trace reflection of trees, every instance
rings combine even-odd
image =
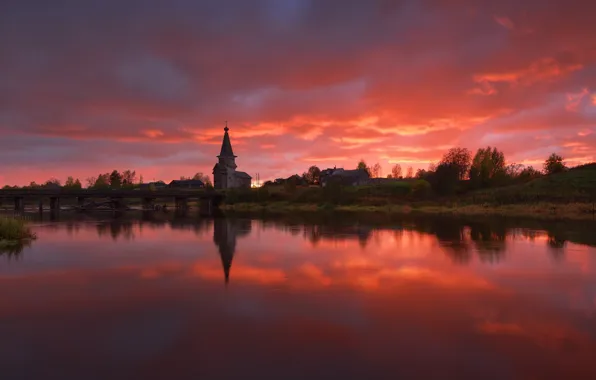
[[[319,225],[305,225],[303,231],[303,235],[304,239],[309,240],[314,247],[316,247],[321,240],[322,238],[322,234],[321,229]]]
[[[303,237],[311,242],[315,247],[319,241],[324,240],[340,241],[342,240],[357,239],[360,246],[365,248],[372,236],[373,227],[370,227],[357,224],[351,225],[341,225],[325,224],[318,225],[305,225],[301,227],[303,232]]]
[[[169,225],[171,229],[192,231],[198,235],[202,233],[208,229],[212,219],[203,218],[196,214],[180,213],[163,213],[152,211],[145,211],[136,217],[131,217],[127,215],[121,215],[106,221],[97,225],[97,230],[98,236],[103,237],[109,236],[114,240],[121,238],[128,240],[136,238],[135,229],[142,230],[143,226],[158,228]]]
[[[224,271],[225,284],[229,284],[230,271],[236,248],[236,242],[238,237],[244,236],[250,234],[252,227],[251,219],[237,219],[215,218],[214,222],[213,239],[215,244],[218,248]]]
[[[20,258],[23,252],[24,248],[31,246],[31,241],[27,240],[22,240],[22,241],[6,243],[0,243],[0,256],[4,256],[8,258],[8,260],[16,259]]]
[[[108,223],[102,223],[97,225],[97,232],[99,237],[110,236],[114,241],[121,237],[125,240],[132,240],[135,236],[132,222],[115,220]]]
[[[547,243],[551,256],[557,261],[563,260],[565,251],[564,249],[568,240],[566,231],[561,225],[555,224],[550,227],[547,231]]]
[[[426,232],[432,233],[436,236],[439,243],[446,255],[450,257],[454,263],[465,264],[471,260],[471,249],[469,241],[466,239],[464,225],[457,220],[431,219],[421,228]],[[413,224],[415,230],[416,228],[417,224]]]
[[[470,237],[476,247],[478,255],[481,261],[486,262],[499,262],[504,254],[506,249],[506,238],[507,232],[505,226],[500,223],[470,223]]]
[[[435,235],[444,253],[451,258],[454,263],[465,264],[470,262],[474,248],[477,253],[480,260],[487,262],[498,262],[502,257],[506,248],[506,242],[507,230],[505,225],[494,221],[477,221],[469,222],[464,219],[439,217],[425,217],[415,219],[410,223],[406,224],[407,228]]]

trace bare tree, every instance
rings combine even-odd
[[[391,170],[391,174],[392,178],[399,179],[402,175],[402,169],[400,165],[399,164],[395,164],[392,168]]]
[[[378,178],[381,177],[382,172],[381,174],[382,169],[380,164],[379,163],[375,163],[370,169],[369,167],[369,172],[370,176],[374,178]]]

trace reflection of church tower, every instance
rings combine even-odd
[[[251,220],[239,220],[223,218],[216,218],[214,221],[214,231],[213,236],[214,242],[218,247],[224,271],[225,281],[227,285],[229,282],[230,271],[236,248],[236,238],[249,234],[251,230]]]
[[[221,257],[221,264],[223,265],[224,273],[226,280],[226,285],[230,280],[230,270],[236,249],[236,232],[230,219],[216,218],[213,223],[213,240],[219,249],[219,254]]]

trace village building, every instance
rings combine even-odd
[[[226,123],[225,131],[220,153],[217,157],[219,162],[213,167],[214,187],[218,189],[245,188],[250,188],[252,177],[246,173],[236,170],[237,166],[235,160],[238,157],[234,155],[228,131],[230,131]]]
[[[321,179],[320,177],[321,186],[325,187],[330,181],[336,181],[341,184],[345,186],[360,186],[365,185],[369,182],[370,178],[368,171],[364,169],[347,170],[339,168],[335,168],[333,169],[327,169],[321,172]]]
[[[169,183],[168,187],[173,188],[194,189],[200,189],[205,187],[205,185],[203,181],[194,179],[188,179],[186,180],[174,180]]]
[[[166,188],[168,186],[162,181],[153,181],[155,182],[143,183],[139,185],[139,189],[144,190],[161,190]]]

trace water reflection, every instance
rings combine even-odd
[[[365,249],[373,237],[381,238],[375,231],[391,230],[397,239],[403,231],[414,231],[435,236],[444,253],[456,264],[467,264],[476,256],[481,262],[498,263],[504,259],[509,240],[522,239],[532,242],[545,240],[552,258],[556,260],[564,260],[567,242],[596,246],[596,236],[593,232],[596,224],[584,222],[555,222],[515,220],[498,218],[392,217],[386,216],[380,219],[363,219],[354,215],[328,216],[311,219],[309,215],[280,217],[264,217],[259,220],[261,228],[287,232],[293,236],[301,236],[316,248],[320,242],[330,241],[337,242],[357,241],[360,248]],[[193,232],[198,236],[213,228],[213,241],[218,247],[224,267],[229,267],[235,251],[237,237],[251,234],[251,219],[244,216],[228,218],[207,218],[183,211],[165,212],[144,211],[139,213],[67,214],[53,214],[39,216],[40,221],[59,221],[43,226],[47,229],[64,229],[73,236],[79,233],[83,222],[94,223],[99,238],[109,237],[113,240],[134,240],[144,228],[154,229],[166,226],[172,229]],[[3,249],[14,256],[21,253],[26,245]]]
[[[240,220],[236,219],[216,218],[214,221],[213,236],[213,240],[219,251],[224,272],[224,276],[226,285],[229,283],[230,271],[236,248],[237,237],[249,235],[251,231],[251,220],[243,219]]]
[[[34,225],[39,238],[13,262],[0,261],[0,281],[8,291],[0,293],[0,372],[4,378],[118,379],[195,378],[392,378],[525,379],[596,378],[596,251],[592,226],[497,219],[436,218],[327,215],[313,220],[310,216],[207,218],[189,213],[146,213],[109,215],[62,214],[56,223],[43,219]]]
[[[19,259],[23,252],[23,250],[31,245],[31,241],[20,241],[22,242],[11,243],[13,242],[4,244],[0,243],[0,257],[5,257],[9,260],[15,259]]]

